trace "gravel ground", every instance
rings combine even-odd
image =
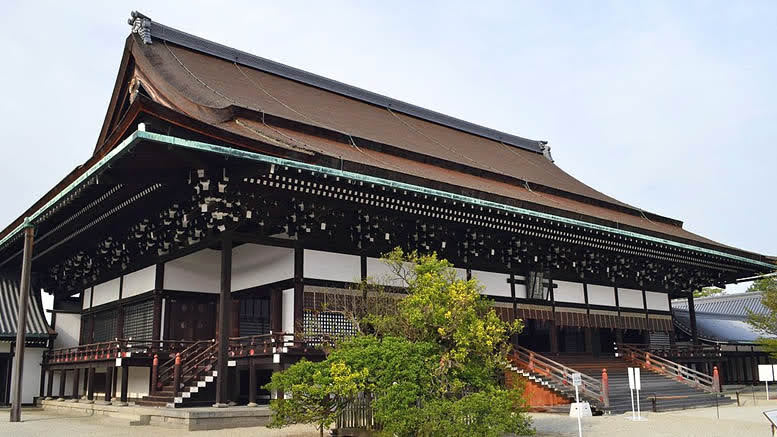
[[[731,406],[720,407],[720,419],[716,419],[716,408],[708,408],[662,413],[646,413],[647,420],[642,422],[629,421],[630,415],[583,418],[583,435],[589,437],[643,436],[658,437],[698,437],[725,436],[750,437],[771,436],[770,426],[761,412],[771,409],[777,409],[777,400],[769,401],[759,400],[756,406],[751,402],[741,407]],[[152,426],[128,426],[127,421],[97,417],[73,416],[48,412],[33,408],[23,410],[23,423],[9,423],[9,409],[0,410],[0,436],[29,437],[48,435],[111,437],[118,436],[146,437],[156,435],[171,437],[194,435],[198,437],[231,437],[250,436],[285,437],[317,437],[318,433],[313,426],[296,426],[278,430],[261,427],[195,432]],[[577,423],[575,418],[554,414],[532,414],[538,436],[577,436]]]

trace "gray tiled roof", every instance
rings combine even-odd
[[[15,279],[9,278],[9,275],[0,274],[0,340],[8,340],[15,339],[18,325],[18,317],[19,295],[20,290],[19,279]],[[50,329],[43,312],[41,303],[38,297],[31,293],[28,303],[28,308],[26,324],[26,335],[31,338],[47,338],[50,334]]]
[[[748,309],[753,312],[759,314],[766,314],[768,310],[761,302],[762,292],[747,292],[727,295],[699,298],[694,299],[694,305],[696,313],[702,313],[719,314],[733,316],[747,317],[748,313]],[[688,311],[687,299],[676,299],[672,301],[672,308],[679,310]]]

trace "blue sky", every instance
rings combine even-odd
[[[777,254],[774,199],[777,128],[777,2],[636,2],[552,2],[319,2],[165,2],[140,0],[129,2],[3,2],[0,11],[2,67],[0,73],[2,84],[0,144],[0,221],[4,227],[70,171],[88,158],[96,141],[121,58],[129,13],[134,8],[165,24],[281,62],[487,126],[550,143],[556,163],[586,183],[621,200],[656,213],[683,220],[687,229],[727,244],[762,253]]]

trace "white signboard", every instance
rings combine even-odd
[[[767,364],[758,364],[758,376],[760,382],[770,382],[774,381],[774,372],[773,365]]]
[[[571,375],[572,381],[572,385],[576,387],[580,386],[582,383],[582,378],[580,373],[574,373]]]
[[[641,381],[640,368],[636,367],[628,367],[628,374],[630,393],[632,408],[632,420],[637,421],[641,421],[645,419],[641,417],[640,404],[639,392],[641,389]],[[636,413],[634,407],[634,392],[636,389]]]

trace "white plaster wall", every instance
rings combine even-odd
[[[590,284],[587,285],[589,304],[593,305],[612,306],[616,306],[615,297],[615,292],[614,287]]]
[[[54,349],[73,347],[78,345],[79,336],[80,334],[81,318],[80,314],[68,313],[56,313],[56,324],[55,328],[57,335],[54,340]]]
[[[644,308],[643,304],[642,291],[638,290],[623,288],[618,288],[618,298],[619,306],[625,308],[638,308],[642,309]]]
[[[558,286],[554,288],[554,300],[560,302],[585,303],[585,298],[583,285],[582,283],[578,283],[563,281],[554,281],[552,282]]]
[[[288,289],[282,291],[282,328],[283,332],[290,333],[294,333],[294,289]]]
[[[87,310],[90,306],[91,294],[91,288],[87,289],[85,289],[83,293],[83,303],[82,308]]]
[[[349,282],[360,282],[361,278],[361,263],[360,256],[312,250],[304,250],[304,277],[309,278]]]
[[[153,265],[123,276],[122,298],[130,297],[154,290],[155,286],[156,272],[156,266]]]
[[[0,353],[10,353],[10,343],[2,342],[0,342]]]
[[[236,291],[293,278],[294,272],[294,252],[292,248],[268,246],[253,244],[244,244],[233,249],[232,272],[232,290]]]
[[[370,279],[375,282],[383,285],[401,287],[405,287],[406,285],[401,279],[396,277],[382,259],[367,257],[367,274]],[[413,266],[409,263],[407,263],[408,268]]]
[[[473,278],[477,279],[484,287],[483,294],[491,296],[511,297],[510,284],[508,283],[509,275],[505,274],[473,270],[472,273]]]
[[[148,395],[149,384],[150,380],[150,368],[144,367],[126,367],[122,369],[128,369],[128,397],[133,398],[139,398]]]
[[[648,309],[669,311],[670,309],[669,304],[666,293],[658,292],[646,291],[646,298]]]
[[[515,287],[516,298],[523,298],[523,299],[527,298],[528,294],[527,292],[527,288],[525,284],[516,284]],[[515,276],[515,281],[521,280],[525,281],[526,278],[523,276]]]
[[[31,404],[34,397],[39,395],[39,389],[42,355],[45,348],[25,348],[24,361],[22,376],[22,393],[21,402],[24,404]],[[12,391],[10,397],[11,402],[15,401],[15,396]]]
[[[164,288],[168,290],[189,291],[209,293],[219,293],[220,285],[220,270],[221,254],[220,250],[204,249],[202,250],[168,262],[165,265],[164,278]]]
[[[115,301],[119,299],[120,278],[115,278],[111,280],[94,286],[93,290],[94,298],[93,296],[92,306],[94,307]]]

